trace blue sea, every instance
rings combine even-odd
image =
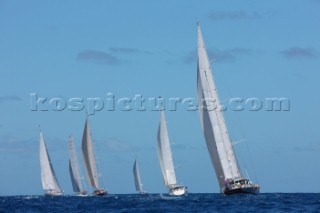
[[[175,197],[163,194],[148,194],[144,195],[134,194],[108,195],[104,197],[87,197],[65,196],[56,197],[34,196],[4,196],[0,197],[0,213],[6,213],[19,212],[23,213],[34,212],[57,212],[61,213],[68,212],[155,212],[274,212],[320,212],[320,193],[264,193],[259,195],[239,195],[227,196],[220,194],[191,194],[181,197]]]

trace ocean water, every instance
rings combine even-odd
[[[65,196],[56,197],[34,196],[4,196],[0,197],[0,212],[19,212],[23,213],[34,212],[57,212],[61,213],[68,212],[155,212],[273,212],[320,212],[320,193],[264,193],[259,195],[241,195],[225,196],[221,194],[191,194],[181,197],[175,197],[163,194],[148,194],[144,195],[134,194],[108,195],[104,197],[87,197]]]

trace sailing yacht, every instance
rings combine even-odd
[[[182,185],[178,185],[177,183],[174,166],[172,156],[168,133],[166,122],[164,112],[165,111],[161,110],[161,114],[160,121],[157,138],[157,147],[159,160],[163,178],[164,180],[165,185],[169,190],[169,194],[172,195],[178,196],[183,195],[187,193],[187,187]]]
[[[144,194],[147,192],[143,191],[140,175],[138,162],[139,161],[135,160],[133,168],[134,180],[137,193],[138,191],[140,194]]]
[[[88,193],[87,192],[84,188],[82,180],[82,177],[80,173],[80,169],[76,152],[74,141],[74,139],[72,135],[70,135],[69,138],[68,142],[69,152],[69,158],[70,156],[69,163],[69,171],[71,179],[73,190],[78,196],[84,196]]]
[[[90,185],[93,187],[94,191],[93,190],[93,195],[102,196],[106,194],[107,194],[107,190],[99,186],[99,175],[97,169],[95,156],[93,143],[92,142],[91,134],[89,126],[88,118],[88,114],[86,117],[86,121],[82,140],[82,155],[84,163],[84,167],[86,172],[86,175]]]
[[[49,154],[47,150],[45,142],[42,131],[40,129],[40,159],[41,177],[43,189],[45,193],[45,195],[56,196],[63,195],[63,193],[60,187],[57,179],[55,173],[54,169],[51,162]]]
[[[259,194],[260,186],[251,182],[250,178],[244,178],[242,174],[229,136],[224,118],[223,112],[218,109],[218,107],[212,106],[214,102],[216,106],[220,106],[220,102],[210,65],[207,53],[203,39],[199,23],[198,24],[198,56],[197,79],[197,93],[199,110],[201,123],[207,147],[214,167],[221,191],[223,193],[227,195],[242,193],[255,194]]]

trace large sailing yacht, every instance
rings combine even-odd
[[[78,160],[76,152],[75,144],[74,143],[74,139],[72,135],[70,135],[69,138],[68,142],[69,154],[69,171],[73,188],[73,191],[79,196],[84,196],[88,193],[87,192],[84,188],[84,187],[81,174],[80,173],[80,169]]]
[[[95,156],[93,143],[92,142],[91,134],[88,119],[88,115],[86,116],[86,120],[82,141],[82,153],[86,175],[90,185],[93,187],[94,191],[93,190],[93,195],[102,196],[106,194],[107,194],[107,190],[99,186],[99,175],[97,169]]]
[[[54,168],[53,168],[49,154],[47,150],[45,142],[42,131],[40,131],[40,159],[41,177],[43,189],[45,191],[45,195],[56,196],[63,195],[63,193],[61,189],[55,174]]]
[[[198,24],[198,56],[197,79],[197,93],[199,110],[201,123],[207,147],[214,167],[221,191],[227,195],[241,193],[258,194],[260,187],[258,184],[254,184],[247,178],[243,177],[238,163],[234,151],[224,118],[223,112],[219,110],[220,102],[210,65],[206,49],[204,43],[199,23]],[[214,102],[216,106],[212,106],[212,102]]]
[[[146,194],[145,190],[144,192],[143,190],[141,180],[140,174],[138,161],[136,160],[134,161],[133,172],[135,185],[136,191],[140,193],[141,194]]]
[[[165,185],[169,190],[169,194],[172,195],[178,196],[183,195],[187,193],[187,187],[182,185],[178,185],[177,183],[174,166],[172,156],[168,133],[166,122],[164,112],[165,111],[161,110],[161,114],[160,121],[157,138],[157,147],[159,160],[163,178],[164,180]]]

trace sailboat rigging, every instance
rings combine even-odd
[[[157,138],[157,147],[159,160],[163,178],[164,180],[165,185],[169,190],[169,194],[177,196],[186,194],[187,192],[187,187],[182,185],[178,185],[177,183],[174,166],[172,156],[168,133],[166,122],[164,112],[162,109],[160,112],[161,114],[160,121]]]
[[[40,129],[40,159],[41,177],[43,189],[45,191],[45,195],[46,195],[54,196],[63,195],[63,193],[61,189],[57,179],[55,173],[45,142],[42,131]]]
[[[241,193],[258,194],[260,187],[258,184],[253,184],[249,178],[243,178],[231,141],[224,118],[223,112],[218,109],[218,107],[212,106],[212,102],[216,104],[216,106],[220,106],[220,102],[216,86],[213,77],[207,53],[203,39],[199,23],[198,24],[198,53],[197,76],[197,93],[200,118],[201,123],[207,147],[214,167],[221,191],[227,195]]]
[[[82,140],[82,155],[84,163],[84,166],[89,184],[93,187],[94,191],[93,190],[93,195],[102,196],[106,194],[107,194],[107,190],[99,186],[99,174],[97,170],[97,168],[94,150],[91,135],[88,118],[88,114],[86,117],[86,121]]]
[[[87,193],[87,192],[84,188],[82,180],[82,177],[80,173],[80,169],[76,152],[75,144],[74,143],[74,139],[72,135],[71,136],[70,134],[68,142],[69,152],[70,159],[69,157],[69,171],[73,188],[73,190],[77,195],[82,196],[86,195]]]
[[[134,179],[136,191],[140,193],[140,194],[144,194],[147,192],[143,191],[141,180],[140,174],[138,161],[136,160],[135,160],[133,168]]]

